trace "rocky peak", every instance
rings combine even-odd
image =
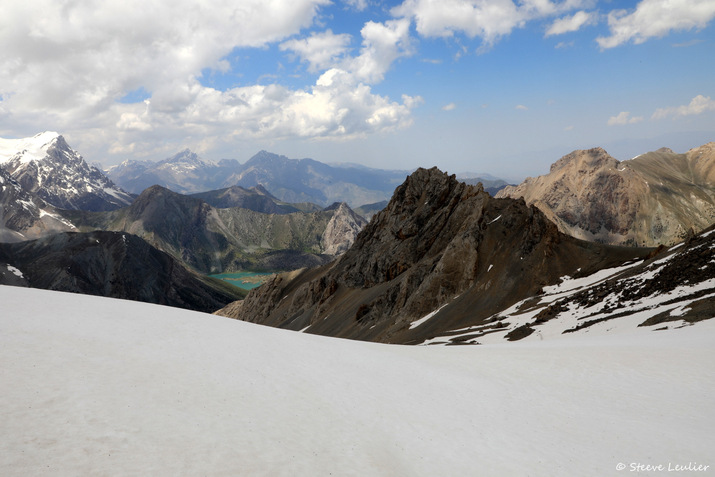
[[[566,167],[574,167],[584,169],[594,169],[606,166],[616,167],[620,162],[612,157],[603,148],[597,147],[586,150],[576,150],[562,157],[551,166],[550,172],[554,172],[562,169]]]
[[[197,167],[204,167],[208,164],[197,155],[188,148],[164,160],[159,163],[160,164],[181,165]]]
[[[321,238],[321,247],[324,253],[330,255],[339,255],[345,252],[354,243],[355,239],[362,228],[366,225],[366,221],[352,210],[345,202],[333,204],[334,214],[328,223],[324,232]]]

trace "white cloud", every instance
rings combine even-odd
[[[314,72],[328,69],[336,65],[340,57],[344,55],[348,49],[352,37],[348,34],[335,34],[330,30],[320,33],[313,33],[310,37],[303,39],[294,39],[284,42],[279,46],[282,51],[291,50],[300,56],[302,60],[309,63],[309,71]]]
[[[453,102],[452,102],[445,105],[441,108],[444,111],[451,111],[457,108],[456,104]]]
[[[364,11],[368,6],[368,1],[366,0],[344,0],[344,1],[349,7],[354,9],[358,11]]]
[[[350,36],[333,34],[330,30],[299,40],[284,41],[282,49],[296,52],[316,73],[328,68],[315,84],[294,88],[278,85],[247,85],[222,91],[203,85],[200,80],[207,71],[228,72],[232,67],[225,57],[237,48],[260,47],[279,42],[314,24],[320,6],[327,5],[330,0],[215,0],[210,6],[188,0],[101,2],[59,2],[55,0],[28,0],[4,5],[0,23],[0,97],[0,131],[26,129],[28,133],[47,128],[59,130],[75,139],[75,146],[101,149],[104,144],[114,154],[152,154],[177,142],[201,143],[200,148],[211,149],[211,142],[245,138],[290,138],[345,139],[402,128],[412,123],[411,110],[422,102],[420,97],[404,96],[398,101],[373,93],[369,84],[380,81],[395,60],[410,53],[409,21],[403,18],[382,23],[368,22],[362,30],[362,46],[357,57],[347,56]],[[144,90],[150,101],[127,104],[119,102],[128,92]]]
[[[351,71],[359,79],[371,83],[380,82],[394,61],[401,57],[410,55],[412,53],[409,34],[410,21],[406,19],[398,19],[381,23],[369,21],[364,26],[361,31],[363,39],[361,50],[358,56],[349,60],[344,69]]]
[[[490,47],[500,38],[510,33],[513,29],[523,27],[527,21],[559,14],[579,7],[585,3],[578,0],[569,0],[559,3],[555,3],[549,0],[526,0],[516,3],[511,0],[405,0],[401,5],[391,10],[392,15],[414,19],[418,34],[427,37],[450,37],[459,32],[472,38],[477,37],[482,39],[486,48]]]
[[[515,109],[519,110],[523,110],[524,111],[528,110],[528,107],[524,105],[520,104],[516,106]]]
[[[715,100],[713,100],[708,96],[699,95],[694,97],[689,104],[675,107],[661,108],[657,109],[652,116],[652,119],[662,119],[672,115],[675,118],[693,115],[698,115],[708,111],[715,111]]]
[[[556,44],[554,48],[557,49],[564,49],[573,47],[575,44],[575,42],[574,41],[571,41],[567,42],[560,42]]]
[[[631,41],[636,44],[640,44],[652,38],[665,36],[672,31],[678,31],[704,28],[715,16],[715,3],[711,0],[642,0],[636,7],[634,11],[629,13],[625,10],[616,10],[609,13],[608,22],[611,34],[607,37],[600,37],[596,40],[602,49],[612,48]]]
[[[572,15],[557,19],[552,24],[547,30],[545,34],[546,37],[554,35],[558,35],[566,33],[578,31],[582,26],[594,23],[597,19],[597,14],[593,12],[579,11]]]
[[[623,111],[616,116],[611,116],[607,122],[608,126],[620,125],[633,124],[640,122],[645,118],[641,116],[630,117],[630,112]]]

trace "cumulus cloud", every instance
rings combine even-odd
[[[357,56],[349,56],[350,36],[325,31],[300,39],[287,40],[315,23],[320,7],[329,4],[329,0],[217,0],[208,5],[189,0],[174,0],[106,2],[99,7],[93,2],[61,2],[54,0],[28,0],[5,5],[0,20],[0,63],[1,131],[32,124],[75,134],[83,145],[112,140],[110,152],[139,154],[159,145],[190,138],[210,149],[210,141],[243,138],[292,138],[344,139],[402,128],[412,123],[410,111],[422,101],[420,97],[404,96],[397,101],[373,92],[370,85],[381,80],[394,61],[410,53],[409,20],[399,19],[383,23],[367,22],[362,30],[362,45]],[[316,83],[296,89],[275,84],[254,84],[220,90],[202,84],[202,77],[212,71],[239,73],[225,58],[238,48],[263,47],[277,43],[282,51],[291,51],[308,64],[311,72],[322,73]],[[144,91],[149,100],[125,104],[135,91]],[[365,2],[352,2],[357,9]]]
[[[613,116],[609,118],[607,122],[608,126],[621,125],[634,124],[640,122],[644,119],[642,116],[637,116],[631,117],[630,112],[622,111],[617,116]]]
[[[450,37],[457,33],[462,33],[472,38],[480,37],[485,47],[490,47],[500,38],[510,33],[513,29],[523,27],[527,21],[557,15],[580,7],[584,2],[573,0],[556,3],[549,0],[527,0],[516,2],[509,0],[406,0],[401,4],[391,10],[392,15],[414,19],[418,34],[427,37]]]
[[[516,106],[515,109],[519,110],[523,110],[524,111],[528,110],[528,107],[524,105],[520,104]]]
[[[328,69],[334,66],[345,53],[348,49],[351,41],[351,36],[348,34],[335,34],[330,30],[320,33],[313,33],[310,37],[302,39],[292,39],[281,44],[279,48],[284,51],[292,51],[299,55],[302,60],[309,63],[309,71],[314,72]]]
[[[363,40],[361,50],[358,56],[347,61],[344,68],[354,74],[356,78],[371,83],[381,82],[385,74],[395,60],[401,57],[412,54],[409,32],[410,22],[406,19],[398,19],[381,23],[370,21],[365,24],[361,31]]]
[[[545,37],[578,31],[582,26],[595,23],[597,20],[597,14],[594,12],[588,12],[581,10],[572,15],[560,18],[554,21],[545,33]]]
[[[456,104],[453,102],[452,102],[445,105],[441,108],[444,111],[451,111],[457,108]]]
[[[662,119],[671,116],[674,118],[685,116],[698,115],[708,111],[715,111],[715,100],[713,100],[708,96],[699,95],[694,97],[689,104],[675,107],[660,108],[656,110],[651,119]]]
[[[625,10],[616,10],[609,13],[608,20],[610,36],[596,38],[601,49],[613,48],[631,41],[636,44],[640,44],[652,38],[662,37],[673,31],[691,30],[704,28],[715,16],[715,3],[711,0],[642,0],[631,13]]]

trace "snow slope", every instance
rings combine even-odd
[[[297,333],[174,308],[87,296],[0,286],[0,476],[61,475],[356,475],[605,476],[626,474],[636,465],[709,465],[700,475],[712,475],[715,462],[713,393],[715,389],[715,319],[665,332],[577,336],[571,339],[458,347],[411,347],[350,341]]]

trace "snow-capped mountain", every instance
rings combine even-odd
[[[112,210],[129,205],[132,201],[132,196],[117,186],[95,167],[89,166],[79,153],[71,148],[62,136],[55,132],[43,132],[32,137],[21,139],[0,139],[0,165],[27,191],[35,194],[57,208],[94,211]]]
[[[75,230],[74,226],[64,218],[51,206],[35,195],[24,190],[7,171],[0,168],[0,242],[15,242],[38,238],[51,233]]]

